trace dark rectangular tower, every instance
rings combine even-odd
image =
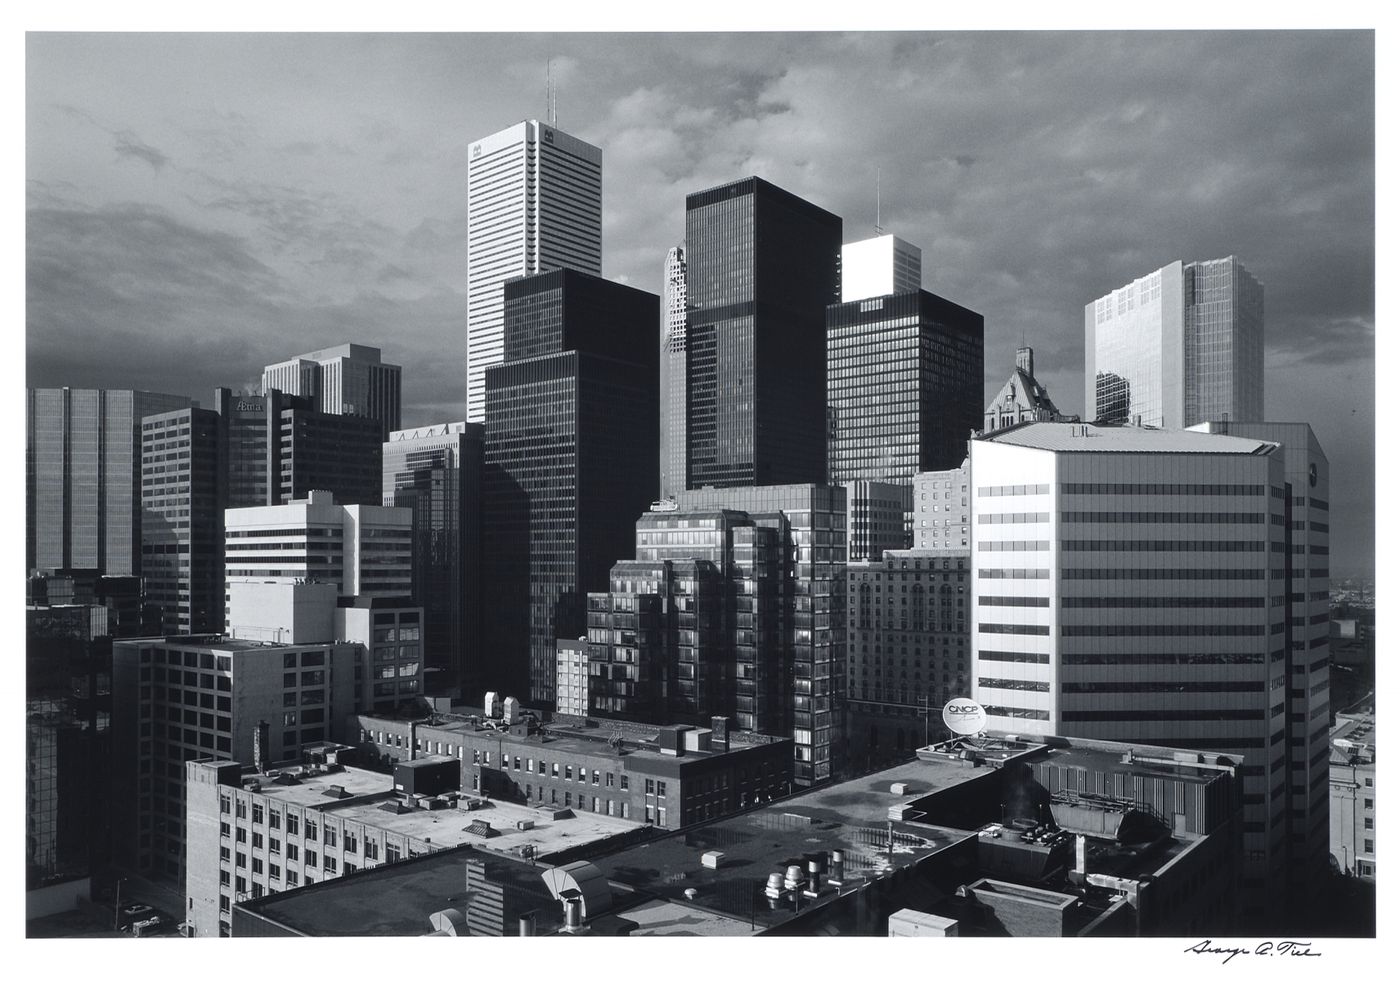
[[[753,177],[687,196],[687,399],[688,487],[723,487],[823,481],[825,477],[825,307],[838,300],[842,219],[759,178]]]
[[[571,270],[557,270],[506,282],[504,289],[504,362],[487,370],[483,489],[483,554],[485,609],[491,613],[485,631],[485,686],[540,704],[553,705],[556,675],[556,640],[585,634],[587,591],[607,589],[610,564],[631,549],[634,522],[655,497],[658,468],[658,354],[654,334],[659,312],[658,296]]]

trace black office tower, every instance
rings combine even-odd
[[[757,177],[688,195],[686,220],[688,355],[687,384],[688,487],[725,487],[825,481],[826,352],[825,309],[838,300],[842,219]]]
[[[148,600],[161,609],[161,631],[166,634],[221,633],[224,629],[224,477],[226,469],[220,416],[213,410],[190,408],[147,416],[141,422],[141,559]]]
[[[861,479],[908,484],[917,472],[956,469],[967,455],[967,437],[983,423],[983,316],[928,292],[921,290],[830,305],[826,317],[829,480],[836,484]]]
[[[586,633],[586,593],[607,590],[610,565],[632,551],[634,523],[656,496],[658,465],[658,354],[654,336],[659,310],[658,296],[571,270],[559,270],[508,281],[504,286],[504,362],[487,370],[482,532],[485,658],[483,687],[551,708],[555,699],[556,639],[576,639]]]

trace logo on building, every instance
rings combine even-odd
[[[979,733],[985,729],[987,715],[985,710],[979,703],[967,698],[954,698],[945,705],[942,716],[945,727],[956,734],[967,736]]]

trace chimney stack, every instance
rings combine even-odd
[[[253,753],[253,763],[255,771],[259,774],[264,774],[267,769],[266,751],[269,744],[269,724],[264,720],[260,720],[254,732]]]

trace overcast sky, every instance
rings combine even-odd
[[[846,242],[874,234],[876,167],[882,172],[882,225],[924,249],[924,287],[986,316],[986,396],[1004,383],[1022,339],[1036,349],[1037,373],[1063,411],[1083,411],[1083,304],[1171,261],[1237,256],[1265,285],[1267,415],[1312,423],[1332,465],[1333,574],[1371,571],[1374,534],[1374,54],[1370,32],[1101,33],[516,35],[30,34],[27,45],[27,384],[136,388],[191,394],[208,406],[214,387],[256,384],[263,364],[344,340],[376,345],[404,370],[405,427],[464,416],[465,154],[472,140],[544,111],[545,61],[553,59],[559,127],[604,149],[604,275],[659,293],[664,252],[684,237],[684,194],[755,173],[844,217]]]

